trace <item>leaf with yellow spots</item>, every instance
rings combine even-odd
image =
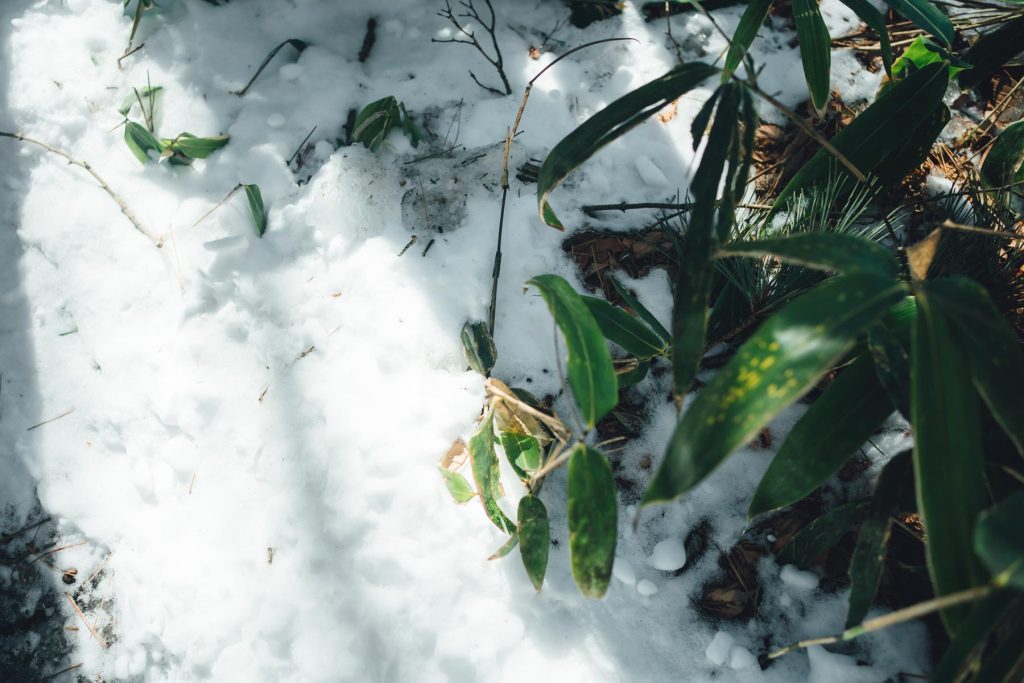
[[[864,273],[838,276],[793,301],[765,322],[739,350],[729,363],[709,382],[683,416],[670,441],[663,461],[644,497],[644,504],[669,501],[693,488],[735,450],[752,439],[768,421],[807,391],[851,349],[861,331],[906,296],[906,286],[890,278]]]

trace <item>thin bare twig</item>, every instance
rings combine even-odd
[[[64,594],[81,620],[87,627],[92,635],[105,650],[109,645],[88,620],[83,612],[73,597],[70,593],[65,592]]]
[[[468,71],[472,80],[480,87],[499,96],[512,94],[512,89],[503,68],[503,59],[496,36],[496,17],[491,0],[483,0],[489,13],[489,20],[484,19],[474,5],[474,0],[460,0],[459,4],[467,11],[458,15],[454,13],[450,1],[446,0],[445,9],[438,12],[439,16],[448,20],[456,29],[458,34],[455,38],[435,39],[431,41],[438,43],[460,43],[472,46],[496,69],[504,87],[504,92],[481,82],[472,71]],[[494,55],[493,58],[477,39],[473,33],[465,28],[459,20],[460,17],[474,20],[478,24],[486,30],[490,37]]]
[[[123,198],[113,190],[107,182],[93,169],[89,163],[75,158],[63,150],[38,140],[26,136],[20,133],[15,133],[0,131],[0,137],[5,137],[35,145],[65,159],[69,164],[80,167],[89,173],[99,185],[114,201],[126,217],[133,225],[135,229],[151,240],[159,248],[163,247],[163,239],[144,226],[127,205]]]

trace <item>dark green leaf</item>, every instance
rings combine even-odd
[[[997,421],[1013,442],[1019,452],[1024,456],[1024,402],[1019,395],[1024,384],[1024,354],[1013,330],[1002,318],[986,291],[978,284],[965,278],[949,278],[928,283],[928,294],[939,304],[954,323],[954,327],[965,348],[974,385]]]
[[[940,104],[948,82],[948,69],[944,63],[927,65],[885,91],[872,104],[831,140],[832,144],[863,173],[876,171],[879,165],[890,156],[922,122],[921,111],[934,111]],[[785,200],[798,191],[837,173],[844,178],[852,177],[844,167],[838,166],[828,151],[822,148],[788,183],[775,202],[776,206],[782,206]]]
[[[694,118],[691,127],[692,149],[696,151],[702,141],[711,117],[717,105],[721,90],[716,89],[708,99],[704,103]],[[729,79],[723,74],[723,82]]]
[[[986,506],[977,399],[970,378],[966,357],[957,345],[947,316],[928,293],[928,282],[917,293],[918,311],[914,331],[911,357],[912,413],[915,439],[914,456],[918,509],[928,534],[926,549],[929,571],[936,594],[940,596],[971,588],[985,579],[984,571],[966,550],[972,543],[972,530],[977,514]],[[941,613],[947,628],[953,635],[966,617],[966,608],[951,608]]]
[[[515,525],[500,508],[497,502],[501,492],[499,465],[494,446],[493,421],[493,413],[489,411],[468,443],[473,474],[480,499],[486,513],[493,523],[503,532],[510,533],[515,530]]]
[[[422,138],[422,134],[412,118],[408,113],[405,107],[404,103],[399,103],[399,108],[401,115],[401,123],[403,131],[410,141],[413,147],[417,147]]]
[[[481,375],[488,376],[496,363],[497,353],[494,342],[485,323],[467,321],[463,326],[460,336],[465,357],[470,367]]]
[[[951,47],[954,40],[954,28],[951,21],[941,10],[928,0],[886,0],[887,4],[910,21],[916,26],[926,31],[943,42],[946,47]]]
[[[128,121],[125,125],[124,141],[139,161],[145,164],[152,159],[147,152],[152,151],[158,156],[163,152],[163,148],[159,140],[143,126],[134,122]]]
[[[781,446],[754,493],[748,514],[752,516],[797,502],[814,491],[831,477],[858,447],[864,444],[892,412],[893,408],[878,380],[870,358],[862,355],[833,381],[796,424]]]
[[[996,187],[1007,185],[1024,180],[1024,119],[1008,125],[998,136],[989,151],[982,168],[983,179],[991,186]]]
[[[553,275],[539,275],[526,283],[539,289],[564,336],[568,352],[568,380],[588,429],[593,428],[600,419],[618,403],[618,388],[609,350],[598,325],[582,299],[563,278]]]
[[[745,256],[761,257],[770,256],[778,258],[781,262],[836,273],[869,273],[896,278],[899,273],[899,266],[891,251],[876,242],[851,234],[828,232],[794,233],[790,236],[753,241],[736,241],[724,244],[719,250],[718,257]]]
[[[878,179],[884,186],[897,185],[911,172],[921,166],[927,159],[934,143],[951,118],[949,108],[941,103],[921,119],[921,123],[908,134],[903,141],[874,171]]]
[[[575,169],[605,145],[619,137],[686,92],[696,87],[718,70],[714,67],[698,61],[680,66],[618,99],[583,123],[558,143],[546,158],[539,173],[537,189],[538,205],[543,220],[550,226],[563,230],[563,226],[548,203],[549,194]]]
[[[660,338],[646,325],[635,317],[601,299],[587,296],[581,297],[596,321],[605,337],[638,359],[645,359],[664,354],[668,349]]]
[[[879,35],[881,57],[885,71],[891,76],[893,57],[885,17],[875,6],[866,0],[841,0],[842,3],[857,14],[858,18]]]
[[[830,87],[830,35],[818,7],[817,0],[792,0],[792,8],[795,21],[804,73],[813,107],[820,116],[824,111],[829,98]]]
[[[644,379],[650,371],[651,364],[650,360],[638,361],[635,366],[624,369],[621,366],[616,369],[619,388],[622,389],[636,385]]]
[[[163,145],[165,149],[185,157],[189,160],[207,158],[211,153],[224,147],[230,140],[230,136],[220,136],[201,138],[185,132],[172,139],[163,139]]]
[[[462,504],[466,503],[476,495],[466,479],[460,474],[447,469],[443,467],[438,468],[445,480],[446,487],[457,503]]]
[[[667,330],[648,309],[639,302],[617,278],[610,276],[610,280],[616,291],[628,307],[634,310],[637,316],[646,322],[655,333],[665,342],[671,342],[671,335]]]
[[[852,346],[861,330],[879,317],[905,295],[905,287],[886,278],[863,274],[837,276],[791,302],[766,321],[704,388],[683,416],[670,441],[665,458],[644,498],[645,504],[673,499],[696,485],[738,447],[749,442],[766,423],[820,380]]]
[[[243,184],[246,195],[257,234],[260,238],[265,234],[267,226],[267,213],[263,201],[261,192],[259,186],[254,184]]]
[[[850,628],[862,622],[872,604],[882,573],[891,526],[891,518],[900,512],[900,503],[913,488],[913,473],[912,452],[908,450],[896,455],[887,463],[880,474],[859,532],[849,571],[851,588],[846,628]]]
[[[541,590],[547,566],[550,541],[550,527],[546,508],[540,499],[532,495],[526,495],[520,501],[518,509],[518,531],[522,561],[528,575],[536,590]]]
[[[1019,682],[1024,665],[1024,629],[1018,623],[1016,628],[1010,628],[994,652],[985,658],[981,669],[973,680],[973,683],[1012,683]]]
[[[396,99],[392,96],[387,96],[365,106],[358,115],[354,124],[352,136],[353,142],[361,143],[370,150],[374,152],[378,151],[394,124],[400,121],[401,113]]]
[[[723,69],[723,82],[731,76],[742,61],[757,34],[764,22],[773,3],[773,0],[751,0],[740,19],[739,23],[731,38]]]
[[[986,81],[992,76],[1002,70],[1004,65],[1024,50],[1024,16],[1000,24],[995,30],[981,35],[964,55],[964,60],[972,65],[971,69],[962,72],[959,76],[960,85],[965,88],[970,88]]]
[[[975,551],[995,577],[998,584],[1012,587],[1024,591],[1024,491],[1017,491],[999,502],[994,508],[982,512],[978,518],[974,541]]]
[[[867,347],[873,361],[875,372],[891,403],[906,419],[910,420],[910,362],[906,349],[885,323],[880,321],[869,327],[867,334]]]
[[[502,432],[499,436],[500,442],[508,460],[513,469],[522,480],[527,481],[532,473],[540,467],[540,444],[534,436],[510,432]]]
[[[867,505],[867,501],[861,500],[840,505],[821,515],[793,536],[778,555],[778,564],[792,564],[802,568],[808,567],[833,546],[850,530],[860,517]]]
[[[590,598],[601,598],[607,590],[611,576],[617,537],[617,503],[615,483],[611,467],[606,457],[599,451],[579,443],[570,457],[568,465],[568,516],[570,555],[574,578],[583,595]]]
[[[1015,607],[1011,590],[1004,590],[996,592],[973,605],[968,618],[944,653],[932,673],[931,683],[959,683],[964,680],[962,675],[972,663],[979,659],[983,648],[992,633]]]
[[[490,561],[501,559],[509,555],[514,548],[519,544],[519,537],[518,532],[513,530],[510,537],[491,555],[487,559]]]

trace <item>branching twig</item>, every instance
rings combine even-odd
[[[163,239],[144,226],[129,208],[121,196],[115,192],[99,174],[86,162],[75,158],[65,151],[43,142],[26,136],[20,133],[13,133],[0,131],[0,137],[5,137],[33,144],[42,148],[65,159],[69,164],[77,166],[88,172],[105,192],[113,199],[123,213],[138,231],[151,240],[159,248],[163,247]]]
[[[489,20],[484,21],[474,4],[474,0],[460,0],[459,4],[467,10],[456,17],[451,6],[450,0],[446,0],[446,8],[437,14],[447,20],[455,27],[459,35],[453,38],[441,39],[432,39],[432,42],[443,43],[460,43],[472,46],[496,69],[504,87],[504,92],[482,83],[473,72],[469,71],[472,80],[480,87],[499,96],[512,94],[512,89],[503,68],[503,59],[495,32],[496,18],[491,0],[483,0],[489,13]],[[473,34],[460,24],[459,17],[473,20],[486,30],[490,36],[494,57],[490,55]]]

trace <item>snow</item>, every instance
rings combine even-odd
[[[793,565],[784,565],[780,571],[780,577],[783,583],[798,590],[809,591],[816,589],[819,584],[819,579],[817,575],[810,571],[801,570]]]
[[[684,680],[802,681],[827,665],[803,654],[790,655],[762,672],[753,655],[769,635],[778,644],[838,631],[845,617],[845,596],[807,596],[785,611],[772,608],[783,589],[776,570],[765,571],[763,612],[723,654],[722,633],[693,607],[704,583],[719,575],[713,552],[688,564],[679,531],[709,518],[711,546],[726,548],[742,534],[749,497],[770,457],[742,449],[694,492],[677,503],[643,511],[634,532],[631,496],[623,493],[616,578],[603,602],[583,599],[573,584],[566,541],[564,472],[554,475],[543,491],[556,541],[543,592],[536,594],[517,557],[487,562],[502,539],[473,503],[456,507],[436,473],[436,463],[455,438],[469,434],[483,402],[483,380],[465,369],[457,334],[465,320],[486,317],[499,197],[500,143],[527,81],[552,57],[531,61],[526,48],[565,15],[560,2],[495,3],[513,98],[493,97],[470,82],[467,68],[489,83],[495,76],[469,47],[432,44],[427,37],[452,35],[435,13],[440,3],[238,0],[222,6],[179,0],[143,22],[137,42],[146,47],[118,64],[130,30],[119,0],[7,0],[0,8],[0,129],[22,131],[89,161],[165,244],[161,250],[137,232],[88,175],[37,149],[4,139],[0,212],[9,228],[0,234],[0,434],[6,447],[0,466],[0,504],[4,533],[33,521],[37,499],[63,538],[85,543],[59,553],[60,566],[99,576],[89,617],[112,636],[106,649],[84,628],[69,632],[83,676],[147,681],[499,681],[538,677],[571,681]],[[609,102],[673,65],[661,24],[645,24],[633,2],[621,17],[581,31],[563,26],[557,38],[567,45],[624,34],[639,42],[602,45],[561,63],[536,84],[513,153],[513,165],[544,156],[565,133]],[[558,393],[548,309],[522,282],[546,271],[580,282],[559,246],[564,237],[537,219],[533,186],[514,182],[508,205],[497,322],[498,376],[539,395]],[[647,121],[580,169],[553,200],[572,228],[583,227],[579,206],[592,201],[664,201],[684,191],[694,168],[689,124],[710,89],[682,97],[675,118]],[[161,134],[231,135],[231,143],[191,169],[139,164],[122,143],[117,107],[133,86],[163,85],[156,125]],[[378,155],[359,147],[334,147],[349,110],[392,93],[440,137],[453,121],[454,157],[411,162],[424,152],[396,132]],[[926,636],[918,624],[863,640],[856,668],[829,665],[833,681],[882,680],[900,671],[927,671]],[[615,456],[624,474],[644,483],[643,457],[659,458],[677,419],[665,378],[652,377],[640,391],[650,405],[644,434]],[[790,105],[804,97],[788,32],[764,30],[753,53],[766,67],[760,83]],[[726,46],[704,17],[691,13],[672,18],[674,35],[684,37],[688,58],[714,59]],[[270,212],[268,231],[257,239],[242,195],[195,223],[238,183],[258,183]],[[639,280],[624,279],[664,323],[670,320],[669,282],[658,272]],[[432,202],[434,188],[452,203],[431,206],[444,232],[426,228],[402,203],[414,187]],[[300,56],[283,49],[244,98],[234,96],[274,45],[295,36],[311,44]],[[355,59],[370,15],[378,17],[377,43],[365,65]],[[314,152],[296,176],[287,161],[313,127]],[[863,76],[853,59],[833,69],[838,88]],[[715,13],[727,31],[734,29],[741,7]],[[506,510],[522,491],[506,476]],[[62,623],[81,625],[61,595]],[[32,567],[61,591],[60,574]],[[535,29],[525,39],[505,26]],[[778,434],[796,418],[780,416]]]
[[[677,538],[669,538],[659,542],[655,545],[649,558],[650,565],[656,569],[663,571],[675,571],[680,569],[686,564],[686,553],[681,539]]]
[[[715,666],[722,666],[729,659],[729,655],[735,642],[732,636],[726,632],[722,631],[717,631],[705,650],[705,654],[708,660]]]

